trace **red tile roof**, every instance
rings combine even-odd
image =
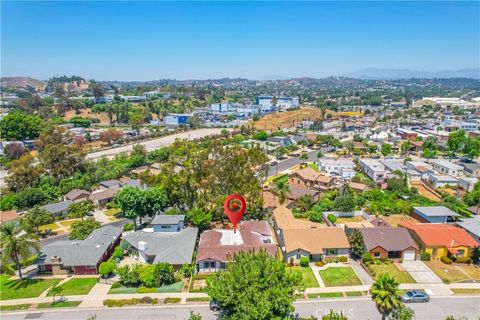
[[[9,211],[0,211],[0,224],[12,221],[18,218],[18,215],[16,210],[11,210]]]
[[[403,227],[415,232],[422,241],[428,246],[442,246],[450,248],[461,246],[474,247],[478,245],[478,244],[464,229],[456,227],[452,225],[444,224],[423,223],[417,224],[410,221],[399,222],[399,227]]]

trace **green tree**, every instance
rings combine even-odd
[[[186,222],[202,230],[208,229],[212,220],[212,216],[211,212],[208,211],[203,209],[197,208],[192,208],[187,211],[185,216]]]
[[[23,190],[29,187],[35,187],[38,183],[41,176],[44,172],[43,168],[42,168],[35,163],[35,159],[32,155],[28,154],[21,157],[17,160],[11,162],[8,167],[10,173],[6,179],[6,182],[9,189],[14,192],[18,192]]]
[[[288,193],[290,192],[290,188],[289,187],[288,182],[282,180],[278,180],[275,184],[272,190],[272,193],[280,198],[279,199],[280,204],[282,204],[286,201]]]
[[[411,320],[415,319],[415,313],[412,309],[407,307],[403,307],[403,308],[396,310],[392,313],[392,318],[396,320]]]
[[[56,284],[51,287],[50,288],[47,292],[47,294],[52,296],[53,298],[53,303],[57,302],[56,301],[55,298],[56,296],[61,294],[63,290],[63,288],[57,284]]]
[[[105,278],[115,271],[116,264],[115,266],[115,261],[111,259],[109,259],[109,260],[101,262],[99,266],[98,272],[102,275],[103,278]]]
[[[50,173],[54,178],[61,179],[67,178],[74,174],[77,170],[81,170],[84,166],[85,152],[81,150],[78,146],[74,145],[51,144],[46,146],[44,150],[40,152],[39,157],[42,167]]]
[[[95,206],[92,200],[88,199],[83,201],[71,203],[68,207],[68,212],[70,216],[75,217],[80,217],[83,221],[85,216],[86,216],[95,209]]]
[[[345,212],[350,212],[354,210],[356,205],[355,196],[348,186],[345,185],[340,189],[335,198],[334,203],[334,209],[338,211]]]
[[[4,139],[9,141],[16,140],[23,140],[36,139],[40,132],[43,124],[43,120],[39,116],[18,112],[14,112],[8,114],[0,120],[0,136]]]
[[[37,234],[40,233],[39,227],[43,225],[51,223],[54,221],[54,217],[52,213],[49,212],[43,208],[39,207],[35,207],[26,214],[24,218],[27,223],[32,227],[36,229]]]
[[[313,206],[315,204],[315,200],[314,199],[311,195],[307,194],[295,200],[295,205],[297,209],[301,212],[305,212],[310,210]]]
[[[167,285],[171,284],[175,282],[175,271],[172,265],[168,263],[164,262],[162,262],[154,265],[155,275],[155,281],[157,286]]]
[[[390,316],[393,311],[402,309],[404,305],[401,299],[403,292],[399,288],[399,284],[394,277],[388,274],[380,274],[371,288],[372,299],[381,315],[382,315],[382,319],[386,319]]]
[[[143,114],[139,112],[137,112],[132,115],[129,118],[128,122],[131,127],[137,132],[137,135],[141,134],[140,133],[140,129],[143,124],[145,120],[145,118]]]
[[[266,141],[268,138],[268,134],[264,131],[259,131],[255,133],[254,133],[252,137],[253,139],[261,141]]]
[[[226,271],[216,273],[213,277],[207,279],[206,293],[218,302],[224,313],[225,319],[250,319],[260,320],[285,319],[294,309],[293,304],[295,293],[302,289],[302,281],[301,276],[298,272],[289,271],[284,263],[271,256],[264,251],[247,253],[242,252],[234,257],[235,261],[228,264]]]
[[[383,156],[386,156],[392,153],[392,148],[390,144],[382,144],[381,147],[381,151],[380,151]]]
[[[477,263],[478,264],[480,260],[480,246],[477,246],[473,248],[471,254],[471,258],[473,263]]]
[[[357,257],[361,257],[365,251],[365,246],[362,234],[361,233],[358,229],[353,229],[351,233],[348,238],[352,253]]]
[[[342,312],[338,313],[332,310],[330,310],[328,314],[325,314],[322,318],[322,320],[347,320],[349,319],[345,316],[344,316]]]
[[[146,205],[145,196],[144,192],[137,188],[129,186],[122,188],[120,192],[116,196],[116,201],[122,213],[125,218],[131,219],[136,229],[137,229],[137,224],[136,220],[145,214],[145,209]]]
[[[466,140],[464,147],[463,153],[471,160],[472,160],[480,155],[480,139],[479,137],[473,138],[468,137]]]
[[[307,160],[308,158],[308,153],[306,152],[302,152],[299,158],[301,160]]]
[[[13,224],[3,224],[0,228],[0,243],[2,263],[4,265],[10,261],[14,262],[20,280],[23,280],[23,276],[21,270],[21,264],[31,256],[33,252],[39,252],[39,246],[38,239],[35,234],[21,225]]]
[[[454,155],[456,153],[462,150],[464,147],[467,140],[464,130],[457,130],[457,131],[450,133],[448,137],[447,146],[449,152]]]
[[[400,149],[402,154],[406,154],[407,152],[411,150],[412,146],[411,142],[409,141],[411,140],[408,140],[404,141],[401,145]]]
[[[100,228],[101,226],[100,222],[96,221],[92,218],[91,218],[81,221],[75,221],[71,226],[71,231],[69,235],[69,239],[73,240],[74,239],[83,240],[87,238],[94,230]]]

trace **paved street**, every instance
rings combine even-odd
[[[147,141],[140,142],[139,144],[143,145],[147,151],[151,151],[171,144],[177,139],[187,139],[192,140],[200,138],[211,135],[219,134],[222,129],[218,128],[203,128],[205,129],[191,130],[193,131],[184,132],[167,136]],[[129,145],[116,147],[105,150],[94,152],[87,154],[86,159],[97,159],[106,156],[110,158],[120,153],[132,151],[134,144]]]
[[[277,171],[277,166],[271,166],[270,165],[268,177],[273,176],[277,174],[277,172],[279,173],[292,167],[296,165],[298,165],[304,162],[315,162],[318,160],[317,155],[320,150],[309,151],[308,154],[309,158],[305,160],[300,160],[299,157],[294,157],[286,160],[280,161],[278,163],[278,169]]]
[[[97,320],[168,320],[187,319],[191,310],[198,312],[206,319],[216,319],[217,315],[209,310],[207,305],[184,305],[180,306],[139,307],[135,308],[126,307],[119,309],[82,309],[56,310],[41,312],[2,313],[2,320],[17,320],[32,319],[55,320],[85,320],[92,315],[97,315]],[[308,300],[295,303],[296,310],[303,318],[312,315],[320,317],[331,309],[344,312],[349,319],[370,320],[377,320],[381,318],[370,298],[351,298],[349,299],[336,299]],[[446,298],[433,298],[429,303],[408,305],[415,311],[417,320],[444,319],[450,314],[457,317],[464,316],[471,320],[477,319],[480,312],[480,297],[450,297]]]

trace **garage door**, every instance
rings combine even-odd
[[[414,261],[415,259],[415,251],[405,251],[403,255],[403,261]]]

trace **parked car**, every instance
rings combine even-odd
[[[272,166],[273,166],[277,165],[277,161],[273,161],[269,164]]]
[[[221,309],[216,300],[211,300],[209,304],[210,310],[215,311],[220,311]]]
[[[416,290],[409,290],[411,291],[407,291],[402,297],[402,301],[406,303],[423,302],[429,302],[430,299],[428,294],[422,291]]]

